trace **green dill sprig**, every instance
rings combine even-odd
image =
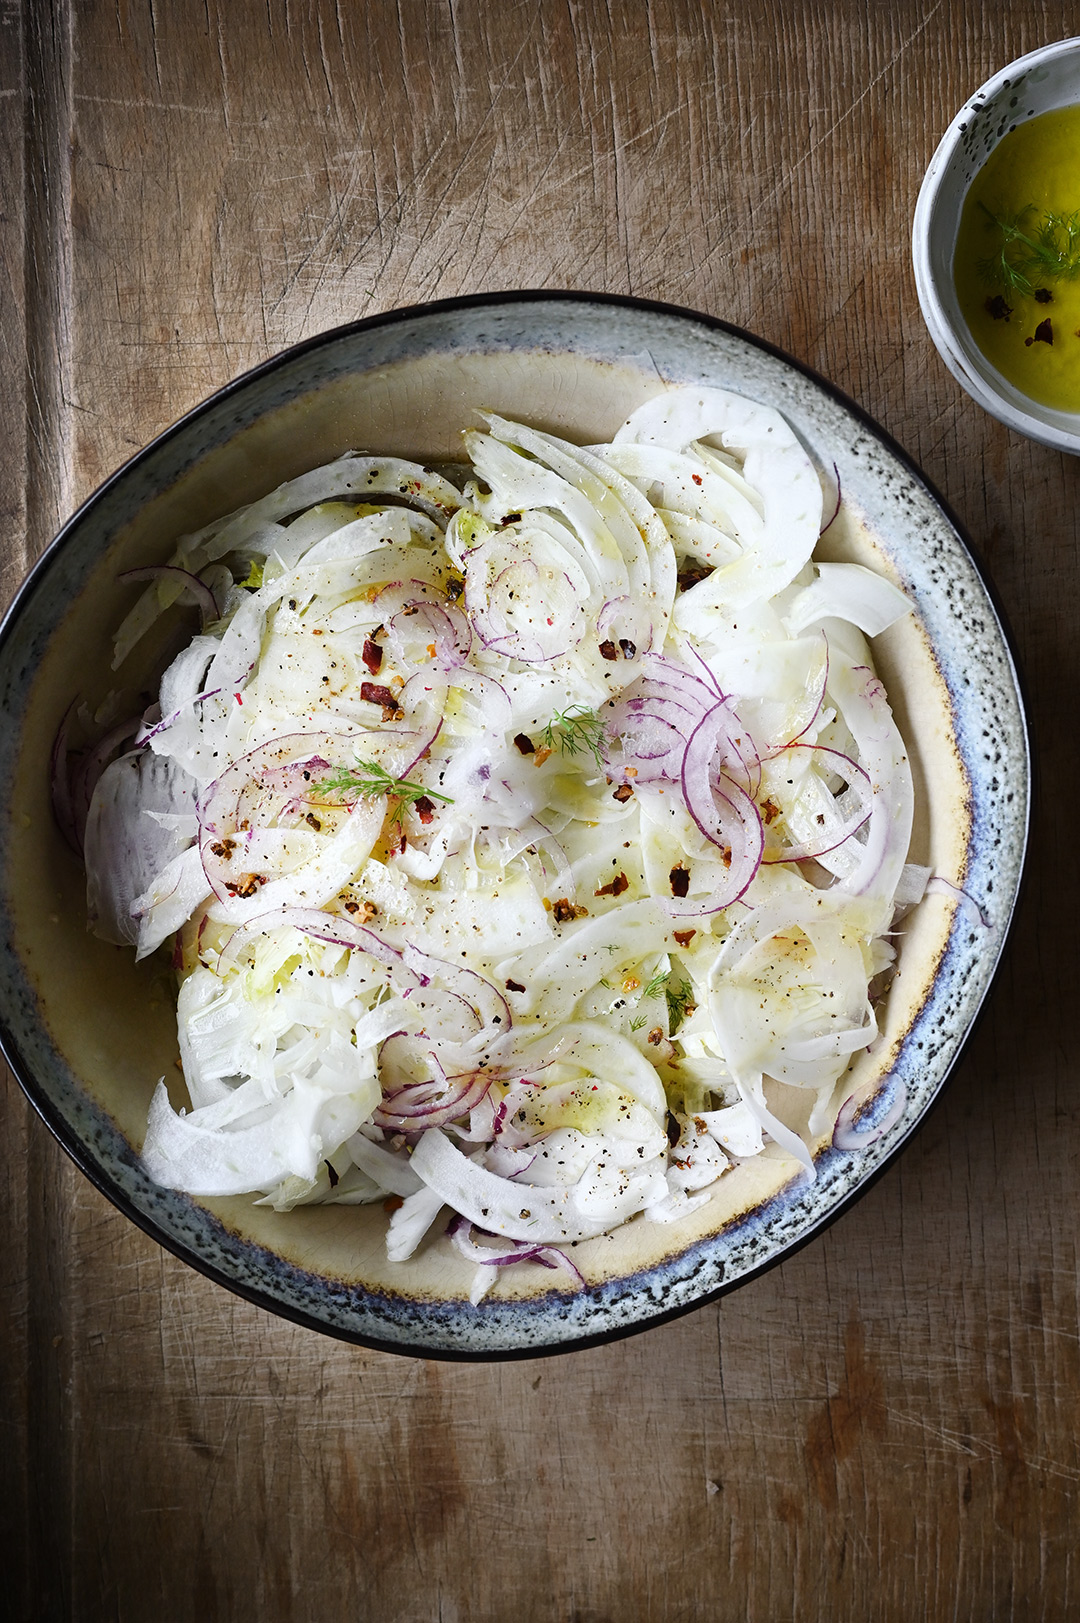
[[[686,981],[676,987],[668,986],[665,990],[669,1020],[669,1035],[674,1036],[685,1019],[694,1013],[696,1009],[692,985]]]
[[[669,1035],[674,1036],[685,1019],[696,1010],[692,985],[686,981],[673,986],[671,979],[672,971],[656,972],[643,989],[642,996],[646,998],[665,998],[668,1010]]]
[[[598,767],[602,768],[604,763],[601,751],[605,735],[604,724],[595,711],[581,705],[574,705],[564,712],[556,712],[543,731],[542,738],[543,746],[549,750],[559,749],[563,754],[573,756],[586,751],[591,753]]]
[[[643,988],[642,996],[646,998],[658,998],[665,993],[671,974],[670,969],[666,971],[658,971]]]
[[[1043,283],[1050,281],[1072,281],[1080,277],[1080,211],[1067,214],[1051,211],[1039,215],[1033,203],[1014,211],[1000,210],[996,212],[980,201],[979,206],[988,219],[988,229],[996,229],[1000,238],[993,254],[979,261],[977,268],[985,283],[1026,296],[1034,296]]]
[[[405,807],[424,799],[453,804],[453,799],[422,784],[393,776],[378,762],[371,760],[358,760],[356,770],[345,767],[340,768],[313,786],[318,794],[340,793],[354,794],[362,798],[374,798],[384,795],[396,803],[392,815],[392,820],[400,825]]]

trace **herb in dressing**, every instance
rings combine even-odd
[[[1080,105],[1043,114],[1007,133],[970,186],[962,213],[952,270],[962,311],[983,354],[1009,382],[1033,399],[1062,410],[1080,410]]]

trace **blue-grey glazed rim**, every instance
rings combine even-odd
[[[526,1301],[421,1302],[311,1274],[229,1229],[190,1198],[150,1184],[133,1149],[105,1111],[86,1095],[36,1018],[36,998],[17,952],[5,883],[0,925],[7,950],[0,964],[0,1047],[29,1099],[71,1158],[111,1202],[166,1248],[229,1290],[305,1327],[379,1350],[463,1360],[534,1357],[596,1345],[673,1319],[760,1274],[818,1234],[875,1181],[936,1103],[987,994],[1011,925],[1023,868],[1030,808],[1030,756],[1026,720],[1008,637],[966,536],[940,497],[896,443],[838,389],[773,346],[723,321],[676,307],[614,295],[524,291],[474,296],[388,312],[308,339],[236,379],[165,431],[108,479],[67,523],[29,574],[0,626],[0,704],[14,723],[0,744],[0,769],[13,770],[22,715],[50,627],[92,568],[98,549],[79,561],[75,544],[92,522],[117,528],[192,462],[247,422],[349,370],[346,353],[358,344],[399,356],[510,348],[514,330],[533,323],[525,350],[579,351],[596,359],[637,360],[662,338],[669,345],[667,381],[725,381],[714,368],[747,366],[760,386],[743,388],[791,413],[799,391],[814,405],[815,422],[839,424],[852,465],[894,520],[930,537],[919,560],[904,556],[906,583],[915,593],[951,696],[956,740],[971,782],[973,816],[966,884],[985,900],[997,886],[996,915],[988,937],[956,917],[933,988],[902,1044],[894,1075],[907,1084],[918,1075],[903,1113],[877,1143],[862,1152],[827,1151],[818,1158],[818,1182],[807,1191],[788,1189],[723,1229],[644,1270],[576,1293],[554,1290]],[[859,1125],[885,1119],[893,1101],[886,1085]],[[547,325],[548,345],[535,336]],[[186,436],[197,445],[185,458]]]

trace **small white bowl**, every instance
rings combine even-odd
[[[924,319],[942,359],[967,392],[994,417],[1028,438],[1080,456],[1080,412],[1062,411],[1036,402],[1009,382],[983,355],[962,315],[953,278],[952,263],[962,209],[969,186],[1001,139],[1018,125],[1039,114],[1080,102],[1080,37],[1049,44],[1013,62],[987,81],[955,117],[937,148],[924,178],[914,215],[912,248],[918,296]]]

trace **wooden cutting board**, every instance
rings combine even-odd
[[[918,311],[907,245],[916,192],[937,139],[966,95],[1010,58],[1077,29],[1074,6],[854,0],[607,0],[311,0],[14,0],[0,9],[0,585],[5,601],[63,517],[130,453],[238,371],[321,329],[406,302],[522,285],[602,289],[682,303],[745,325],[833,379],[888,427],[940,487],[976,540],[1015,633],[1035,725],[1042,785],[1027,894],[993,999],[941,1106],[898,1164],[830,1231],[764,1278],[672,1325],[608,1347],[547,1361],[465,1368],[353,1350],[280,1321],[212,1286],[131,1227],[67,1162],[9,1080],[0,1095],[4,1585],[15,1618],[149,1620],[623,1623],[627,1620],[1056,1619],[1079,1615],[1080,1361],[1076,1240],[1080,1138],[1075,972],[1079,462],[1022,441],[978,411],[937,360]]]

